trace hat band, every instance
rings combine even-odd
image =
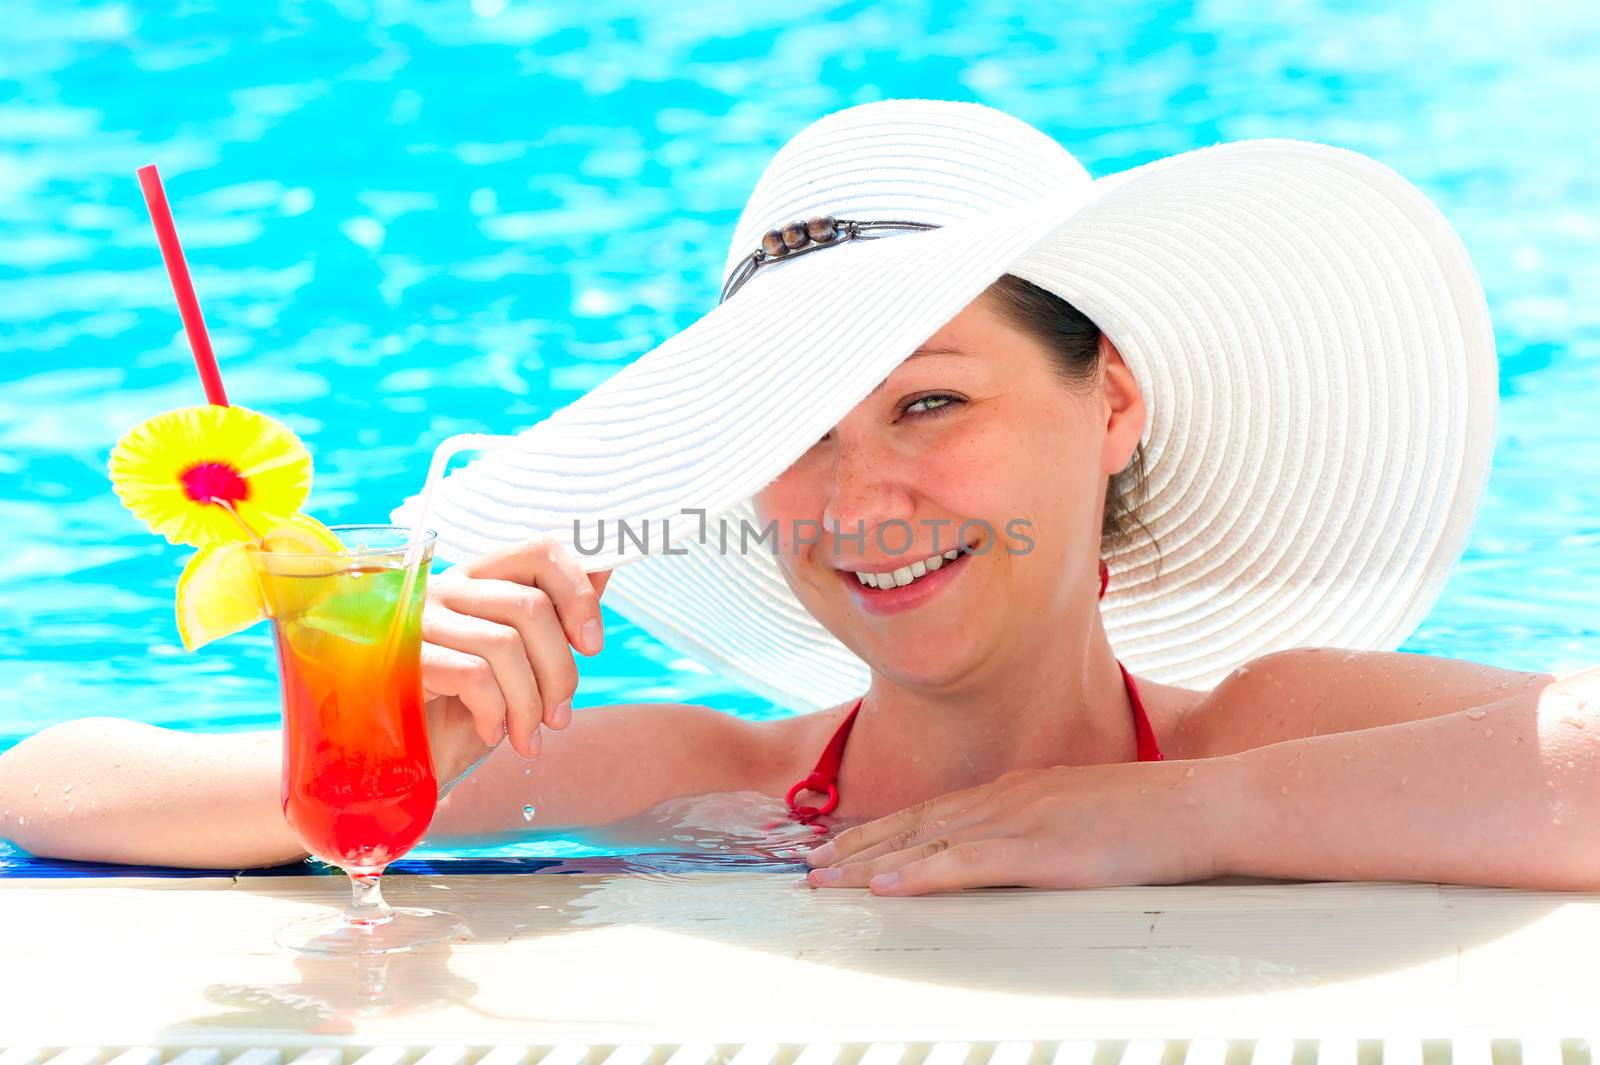
[[[923,230],[939,228],[935,223],[884,220],[878,221],[837,219],[830,214],[797,221],[769,230],[763,235],[760,247],[739,262],[731,272],[722,289],[719,304],[730,298],[761,266],[863,237],[872,232],[886,230]]]

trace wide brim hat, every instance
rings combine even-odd
[[[1461,554],[1490,469],[1498,388],[1492,332],[1481,284],[1456,233],[1426,195],[1392,170],[1360,153],[1311,142],[1254,139],[1202,148],[1094,180],[1065,148],[1021,119],[976,103],[895,99],[852,107],[817,119],[782,146],[761,176],[734,230],[723,278],[742,273],[770,230],[808,219],[920,221],[937,229],[886,229],[797,256],[766,258],[725,301],[566,407],[443,479],[430,514],[440,557],[455,562],[538,535],[575,547],[589,569],[615,569],[603,601],[658,639],[781,705],[806,711],[834,705],[867,689],[870,668],[800,606],[769,548],[736,549],[741,521],[759,531],[750,498],[792,464],[913,351],[1003,274],[1014,274],[1065,299],[1089,316],[1116,346],[1144,394],[1147,498],[1137,515],[1150,535],[1103,552],[1111,580],[1100,607],[1109,644],[1130,672],[1163,683],[1206,689],[1255,656],[1300,645],[1393,650],[1427,614]],[[393,513],[405,525],[416,518],[416,496]]]

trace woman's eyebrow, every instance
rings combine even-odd
[[[900,365],[902,367],[912,359],[922,356],[939,355],[970,356],[970,352],[964,350],[938,345],[924,344],[912,352]],[[890,375],[880,382],[871,394],[876,394],[886,386],[895,371],[891,371]]]
[[[934,345],[924,344],[912,352],[907,359],[928,355],[945,355],[968,356],[970,352],[963,350],[940,345]]]

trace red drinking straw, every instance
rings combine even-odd
[[[180,313],[204,388],[207,399],[212,405],[229,406],[219,370],[175,228],[169,205],[155,164],[149,164],[138,169],[137,174],[157,235],[162,255],[176,295]]]

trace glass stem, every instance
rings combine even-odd
[[[381,895],[380,882],[381,871],[372,873],[349,873],[352,889],[352,903],[345,913],[346,925],[365,928],[383,924],[390,920],[393,912]]]

